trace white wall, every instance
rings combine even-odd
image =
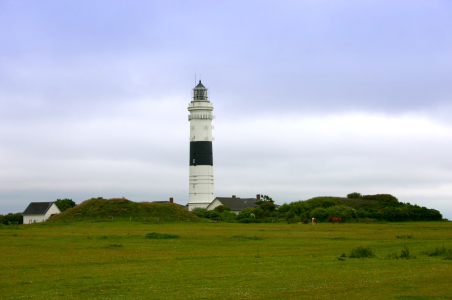
[[[209,206],[208,204],[207,210],[213,210],[217,207],[221,205],[224,205],[217,199],[213,200],[210,204]]]
[[[217,199],[215,199],[209,206],[208,204],[207,210],[213,210],[217,207],[221,205],[224,205]],[[231,210],[231,212],[236,214],[237,215],[241,212],[239,211],[235,211]]]
[[[43,222],[47,219],[45,219],[45,215],[24,215],[23,218],[23,224],[28,224],[36,222]]]
[[[54,202],[51,207],[49,209],[45,215],[45,220],[46,220],[53,214],[58,214],[62,212],[58,209],[58,208]]]

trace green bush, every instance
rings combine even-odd
[[[229,211],[225,211],[221,213],[220,214],[221,220],[227,222],[235,222],[237,218],[237,216],[236,214]]]
[[[237,220],[248,218],[251,218],[254,210],[254,208],[250,207],[245,209],[244,209],[240,211],[240,212],[237,216]]]
[[[191,212],[198,217],[203,218],[204,218],[206,213],[208,212],[207,209],[203,208],[196,207],[198,208],[194,208]]]
[[[256,218],[263,218],[268,216],[269,214],[269,213],[264,211],[261,207],[255,207],[257,208],[253,208],[251,212]]]
[[[241,219],[237,222],[242,223],[262,223],[262,220],[257,219],[253,218],[243,218],[245,219]]]
[[[229,211],[232,209],[228,206],[222,205],[220,205],[216,207],[215,208],[214,210],[220,213],[224,212],[225,211]]]
[[[151,233],[146,234],[145,238],[150,239],[171,239],[178,238],[181,236],[172,234],[166,234],[153,232]]]
[[[354,209],[350,207],[342,205],[343,206],[337,205],[330,207],[325,210],[325,214],[329,217],[338,217],[342,219],[342,221],[346,221],[358,217],[357,211]]]
[[[360,247],[357,248],[351,251],[349,258],[370,258],[375,257],[375,253],[374,252],[370,247],[366,247],[366,248],[360,246]]]
[[[325,208],[321,207],[318,207],[316,208],[310,212],[310,216],[311,218],[315,218],[320,221],[320,220],[324,221],[325,220],[328,218],[328,213],[327,213]]]
[[[207,211],[207,212],[204,216],[204,218],[212,219],[213,218],[218,219],[220,217],[220,213],[219,212],[214,210],[209,210],[211,211]]]

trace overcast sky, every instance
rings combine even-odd
[[[447,218],[452,219],[452,1],[404,0],[256,1],[90,1],[0,0],[0,153],[0,213],[22,212],[30,202],[69,198],[79,203],[92,197],[123,197],[135,201],[167,200],[172,196],[180,204],[188,203],[189,140],[188,105],[197,76],[209,90],[209,98],[214,106],[214,167],[216,196],[254,197],[257,193],[270,195],[279,205],[316,196],[345,196],[353,191],[363,194],[389,193],[401,201],[437,209]]]

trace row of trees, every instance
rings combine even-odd
[[[314,217],[322,222],[332,216],[339,217],[346,221],[354,219],[363,219],[367,218],[390,221],[433,221],[442,220],[442,216],[439,211],[406,203],[399,202],[397,198],[391,195],[387,194],[367,195],[363,196],[358,193],[351,193],[346,198],[334,197],[318,197],[303,201],[294,202],[282,205],[278,211],[281,213],[285,213],[287,217],[304,218],[310,218]]]
[[[349,221],[357,219],[371,219],[391,221],[433,221],[442,220],[442,215],[437,210],[399,202],[397,198],[388,194],[368,195],[364,196],[359,193],[350,193],[347,198],[333,197],[317,197],[303,201],[298,201],[287,204],[284,204],[277,208],[273,200],[267,196],[263,196],[261,201],[255,203],[259,206],[255,208],[247,208],[243,210],[237,215],[230,212],[230,208],[226,206],[220,206],[211,211],[204,209],[196,209],[192,212],[197,216],[212,219],[219,219],[232,222],[257,222],[256,220],[266,221],[283,220],[291,222],[308,222],[311,218],[315,218],[320,221],[325,221],[330,217],[340,217],[344,221]]]
[[[4,224],[7,225],[11,223],[12,224],[23,224],[23,218],[22,213],[11,213],[4,215],[0,215],[0,224]]]

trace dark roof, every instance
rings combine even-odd
[[[43,214],[43,215],[47,212],[54,202],[31,202],[23,213],[23,215],[32,215]]]
[[[247,208],[252,207],[254,208],[259,206],[254,203],[258,200],[254,198],[242,198],[222,197],[218,197],[215,199],[217,199],[224,205],[230,207],[232,211],[238,211]]]
[[[201,82],[201,80],[199,80],[199,84],[195,87],[195,89],[199,88],[206,89],[206,88]]]

